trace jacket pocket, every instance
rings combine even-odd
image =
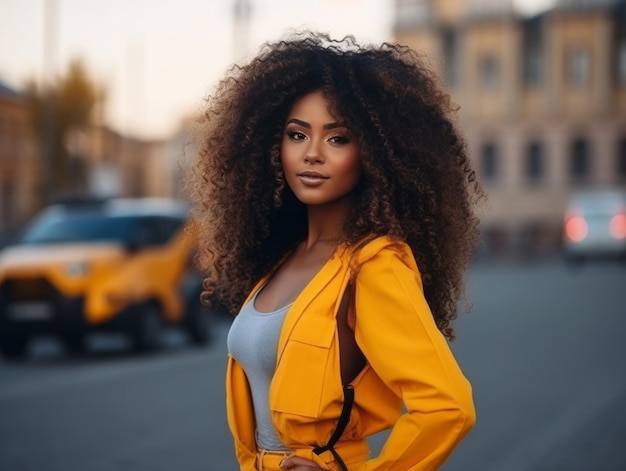
[[[335,332],[335,323],[334,319],[311,313],[300,318],[290,335],[276,370],[270,389],[270,408],[276,411],[316,418],[319,414],[325,381],[330,361],[329,354]]]

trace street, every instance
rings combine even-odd
[[[466,470],[521,471],[593,470],[604,471],[626,469],[626,379],[623,362],[626,358],[626,344],[622,336],[626,328],[626,267],[611,263],[591,264],[568,270],[561,260],[538,262],[520,266],[490,265],[477,266],[469,275],[469,295],[475,307],[470,316],[461,316],[458,326],[458,338],[453,347],[464,370],[473,383],[478,417],[476,426],[445,467],[446,471]]]
[[[489,471],[626,470],[626,375],[623,363],[626,359],[626,267],[611,263],[590,264],[571,270],[557,257],[518,264],[500,261],[482,261],[475,264],[468,275],[468,296],[473,308],[470,314],[460,314],[457,324],[458,340],[451,344],[461,366],[472,383],[479,422],[444,467],[444,471]],[[133,355],[122,347],[96,345],[92,353],[76,358],[67,357],[53,343],[34,344],[31,358],[23,363],[0,362],[0,471],[102,471],[125,470],[229,471],[236,468],[224,413],[223,385],[227,320],[221,317],[214,322],[215,340],[210,347],[195,350],[173,335],[162,352],[154,355]],[[373,440],[373,448],[378,447],[381,437]]]

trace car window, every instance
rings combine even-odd
[[[594,215],[605,216],[609,217],[626,206],[626,198],[623,194],[615,192],[587,192],[575,195],[572,199],[572,207],[588,216]]]
[[[171,239],[184,224],[184,219],[171,217],[166,217],[168,218],[163,218],[163,226],[164,236],[166,241]]]
[[[150,216],[141,218],[135,230],[134,238],[134,242],[140,246],[149,246],[162,245],[168,242],[182,225],[184,221],[178,218],[155,216]]]
[[[76,212],[77,213],[58,214],[43,217],[35,221],[21,238],[21,244],[65,243],[86,242],[115,242],[128,243],[138,223],[138,218],[134,216],[107,217],[101,214],[86,213]]]

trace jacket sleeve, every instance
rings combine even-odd
[[[235,454],[241,471],[252,471],[256,470],[256,453],[252,450],[256,450],[254,435],[255,426],[254,419],[254,413],[248,387],[248,383],[242,368],[236,362],[229,354],[227,366],[226,395],[226,405],[227,419],[229,427],[233,436],[233,442]]]
[[[445,339],[437,328],[423,293],[421,279],[409,247],[404,244],[401,249],[383,248],[361,265],[356,281],[355,305],[356,311],[355,337],[370,365],[383,382],[403,401],[406,411],[395,424],[378,457],[369,460],[366,465],[366,471],[425,471],[439,468],[476,421],[470,384],[463,375]]]

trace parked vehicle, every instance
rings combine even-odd
[[[70,352],[82,350],[86,336],[97,331],[123,332],[129,335],[136,350],[147,351],[156,349],[160,345],[162,325],[167,324],[184,328],[195,344],[205,344],[210,338],[209,313],[200,303],[201,278],[193,269],[194,240],[193,231],[187,229],[188,205],[176,200],[147,198],[143,199],[114,199],[103,201],[84,201],[53,205],[42,212],[27,229],[16,245],[5,248],[0,254],[0,350],[8,359],[24,356],[29,339],[40,334],[51,334],[59,337]]]
[[[565,213],[563,229],[563,239],[565,255],[568,261],[576,262],[591,258],[608,257],[618,257],[626,261],[626,190],[612,189],[598,189],[578,192],[573,195]]]

